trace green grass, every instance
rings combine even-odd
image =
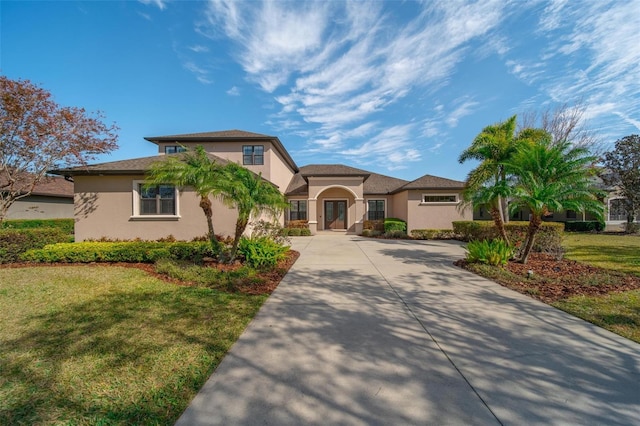
[[[566,233],[563,241],[563,245],[566,250],[566,257],[578,261],[605,268],[640,275],[640,236],[628,235]]]
[[[225,293],[206,288],[176,286],[156,279],[137,269],[101,266],[66,266],[7,269],[0,269],[0,424],[67,424],[71,425],[100,424],[173,424],[267,297]]]
[[[618,293],[611,293],[605,296],[593,297],[576,296],[562,301],[554,302],[552,305],[569,313],[636,342],[640,343],[640,290]]]

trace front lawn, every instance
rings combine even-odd
[[[632,273],[640,275],[640,236],[635,235],[592,234],[582,233],[566,233],[562,243],[566,250],[566,256],[567,258],[587,263],[609,269]]]
[[[221,292],[209,288],[180,286],[163,281],[135,268],[87,265],[81,266],[0,268],[0,424],[173,424],[268,296]]]

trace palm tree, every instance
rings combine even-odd
[[[487,205],[501,237],[505,242],[509,242],[503,223],[508,222],[507,205],[507,176],[503,163],[515,152],[520,140],[515,137],[516,123],[516,116],[514,115],[504,122],[485,127],[474,139],[470,147],[463,151],[459,158],[460,163],[473,159],[481,161],[480,165],[469,173],[465,189],[463,193],[463,199],[477,207],[481,205]]]
[[[145,180],[146,185],[165,184],[172,184],[179,188],[192,187],[200,199],[199,205],[202,209],[207,220],[208,234],[212,249],[215,254],[220,255],[220,244],[215,235],[213,224],[213,211],[210,196],[222,196],[223,167],[208,155],[202,146],[197,146],[194,151],[190,151],[180,154],[171,155],[164,159],[153,164],[148,172]]]
[[[524,250],[520,259],[520,263],[526,263],[537,233],[542,223],[542,218],[552,212],[570,210],[592,212],[601,220],[604,213],[604,204],[598,199],[604,195],[596,186],[593,179],[597,157],[589,155],[588,149],[572,146],[569,142],[563,141],[553,143],[551,138],[547,133],[545,137],[540,137],[536,140],[530,139],[531,143],[521,144],[514,155],[504,163],[505,171],[514,177],[514,185],[511,194],[512,208],[525,207],[530,208],[531,214]]]
[[[222,190],[223,200],[228,206],[237,208],[238,214],[235,227],[235,235],[229,258],[230,263],[235,259],[239,242],[247,226],[252,215],[256,215],[265,212],[275,217],[288,206],[286,199],[276,186],[262,178],[260,174],[256,174],[246,168],[234,163],[228,163],[224,168],[225,177],[222,184]]]

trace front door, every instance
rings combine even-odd
[[[324,229],[328,230],[331,229],[346,229],[347,219],[347,201],[324,201],[325,221],[325,225]]]

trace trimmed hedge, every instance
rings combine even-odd
[[[604,230],[605,225],[603,222],[595,221],[569,221],[565,222],[565,226],[564,230],[568,232],[599,232]]]
[[[407,225],[405,221],[401,219],[395,218],[384,218],[384,232],[387,233],[395,231],[401,231],[406,234],[407,229]]]
[[[291,220],[286,223],[286,228],[293,229],[308,229],[308,220]]]
[[[535,238],[533,251],[537,252],[558,253],[562,253],[562,236],[564,228],[564,223],[558,222],[543,222]],[[462,241],[485,240],[490,240],[500,237],[493,221],[455,221],[452,228]],[[505,225],[505,229],[512,245],[517,249],[521,247],[525,240],[529,224],[529,222],[517,221],[512,221]]]
[[[449,229],[414,229],[410,231],[411,238],[419,240],[434,240],[455,239],[456,235],[454,231]]]
[[[384,232],[384,220],[365,220],[363,223],[363,230],[373,230],[377,231]]]
[[[97,262],[152,263],[162,258],[168,258],[179,260],[202,261],[203,258],[213,256],[210,245],[206,242],[89,242],[52,244],[40,249],[27,251],[20,258],[25,261],[38,262],[86,263]]]
[[[73,240],[72,236],[60,229],[54,228],[15,229],[0,229],[0,263],[6,263],[15,262],[20,259],[20,255],[29,250],[34,249],[39,249],[49,244],[64,242],[69,242]]]
[[[23,229],[46,228],[57,228],[68,234],[74,234],[74,219],[21,219],[19,220],[4,220],[1,225],[1,228],[6,229]]]

